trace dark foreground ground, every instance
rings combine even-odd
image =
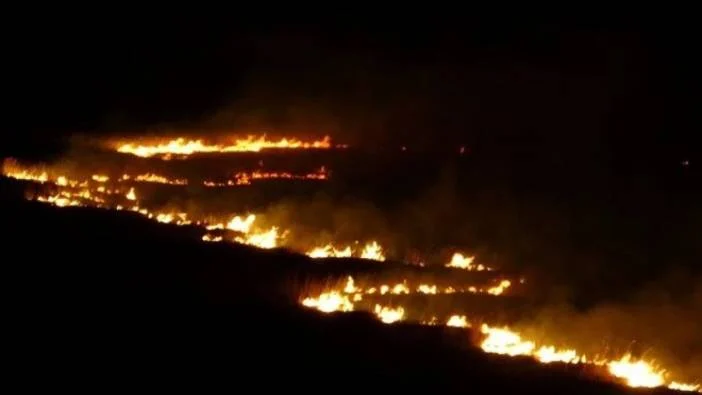
[[[288,390],[329,393],[352,388],[356,391],[385,390],[449,390],[470,393],[551,393],[555,394],[626,393],[628,389],[592,379],[596,373],[560,366],[542,366],[528,360],[502,358],[485,354],[471,346],[465,331],[407,325],[384,325],[364,313],[325,316],[297,307],[292,283],[304,277],[305,268],[313,264],[305,258],[281,252],[267,252],[229,245],[211,245],[193,241],[187,230],[153,223],[139,217],[89,209],[58,209],[17,199],[15,187],[2,182],[0,206],[3,230],[2,256],[7,304],[3,316],[6,375],[23,386],[110,388],[126,385],[130,388],[202,388],[223,385],[226,390],[261,390],[282,386]]]

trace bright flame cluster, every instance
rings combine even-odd
[[[470,271],[492,271],[493,269],[483,265],[484,264],[473,264],[474,260],[474,256],[465,256],[460,253],[454,253],[449,263],[445,265],[446,267],[462,269]]]
[[[379,261],[383,261],[386,259],[382,248],[376,241],[372,241],[364,245],[362,249],[354,251],[350,245],[343,248],[336,249],[332,244],[328,244],[322,247],[316,247],[306,252],[306,255],[313,258],[346,258],[354,256],[361,257],[359,258]]]

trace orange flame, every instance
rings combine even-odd
[[[242,152],[258,152],[265,149],[332,149],[331,138],[327,136],[320,140],[306,142],[293,138],[283,138],[276,141],[267,139],[265,135],[258,137],[250,135],[244,139],[235,139],[228,143],[220,144],[208,143],[200,139],[191,140],[181,137],[170,140],[164,140],[151,144],[141,144],[130,142],[122,142],[115,144],[115,149],[119,152],[144,157],[175,155],[186,156],[198,153],[219,153]],[[345,145],[337,145],[336,148],[345,148]]]

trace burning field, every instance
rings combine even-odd
[[[384,215],[384,202],[370,208],[357,201],[340,203],[335,194],[346,196],[355,188],[362,200],[374,184],[384,190],[403,187],[407,182],[385,173],[384,167],[363,172],[363,154],[326,136],[319,139],[271,138],[261,135],[208,141],[195,137],[126,139],[79,145],[55,163],[26,163],[9,157],[3,161],[3,176],[26,182],[25,198],[57,207],[90,207],[141,217],[179,229],[206,245],[232,243],[268,250],[282,250],[306,256],[311,265],[303,270],[288,296],[302,307],[323,314],[364,312],[385,324],[412,324],[428,327],[461,328],[466,342],[489,354],[530,359],[541,364],[563,364],[587,373],[588,377],[628,386],[702,392],[700,378],[688,373],[697,371],[667,364],[659,345],[644,353],[625,330],[617,335],[590,333],[574,345],[567,341],[578,338],[578,329],[566,321],[540,325],[534,320],[541,307],[533,302],[528,274],[516,270],[504,261],[482,253],[473,245],[462,245],[456,240],[437,240],[445,229],[436,230],[421,221],[423,211],[410,208],[389,220],[378,219]],[[402,233],[414,226],[422,229],[411,236]],[[429,198],[438,206],[442,205],[441,198]],[[403,214],[413,211],[415,218]],[[462,149],[452,155],[464,155]],[[591,342],[600,337],[604,342]]]

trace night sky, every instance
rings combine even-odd
[[[554,156],[559,160],[612,160],[619,157],[645,160],[655,153],[673,161],[694,155],[694,132],[700,126],[692,104],[698,101],[693,30],[682,21],[674,25],[614,19],[600,23],[565,20],[557,23],[477,17],[426,22],[389,20],[353,24],[329,19],[324,25],[259,23],[228,18],[105,18],[101,20],[75,16],[66,20],[33,19],[24,26],[30,33],[6,28],[6,83],[3,90],[10,104],[3,129],[10,137],[6,147],[22,147],[55,143],[71,133],[140,133],[148,129],[223,129],[247,133],[314,135],[330,134],[338,140],[355,144],[442,148],[448,145],[465,144],[475,151],[497,156]]]

